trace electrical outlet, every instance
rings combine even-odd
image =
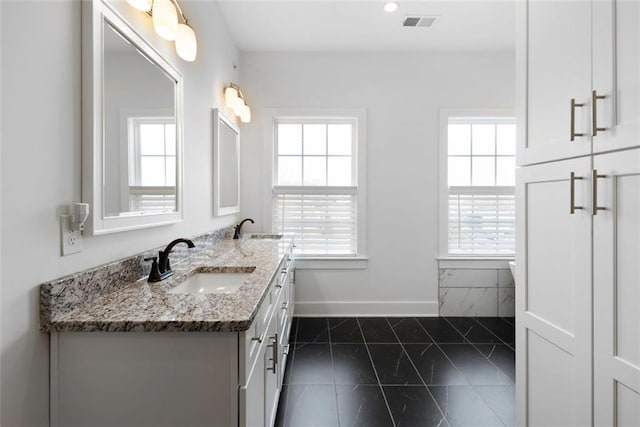
[[[71,215],[61,215],[60,218],[61,246],[61,252],[62,256],[65,256],[81,252],[82,250],[82,235],[80,231],[74,231],[70,229]]]

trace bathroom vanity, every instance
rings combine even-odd
[[[291,240],[268,236],[264,238],[224,239],[174,265],[175,276],[162,282],[148,283],[143,279],[130,283],[111,282],[112,290],[103,290],[102,295],[93,298],[86,295],[92,283],[66,278],[42,285],[42,329],[51,335],[51,426],[270,426],[274,423],[288,352],[288,343],[294,306],[294,266],[291,256]],[[189,289],[183,293],[172,291],[197,275],[230,274],[236,272],[250,273],[237,289]],[[93,289],[101,289],[101,283],[95,283]]]

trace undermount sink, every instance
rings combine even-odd
[[[277,240],[282,239],[283,235],[281,234],[274,234],[261,233],[257,234],[251,234],[250,237],[252,239],[266,239]]]
[[[231,294],[236,292],[246,281],[252,273],[255,267],[251,267],[236,271],[220,271],[198,272],[185,280],[167,292],[173,294]]]

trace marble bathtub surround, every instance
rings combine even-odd
[[[278,267],[292,239],[250,239],[231,240],[228,229],[192,238],[197,248],[186,250],[177,248],[171,259],[174,276],[161,282],[147,283],[148,263],[141,263],[142,258],[157,254],[155,250],[46,283],[41,286],[41,330],[47,332],[82,331],[241,331],[248,328],[263,297],[267,285],[278,272]],[[238,291],[232,294],[170,294],[166,292],[197,272],[231,271],[255,267],[251,275]]]
[[[515,315],[515,291],[513,278],[508,268],[502,269],[491,268],[487,269],[475,268],[471,269],[453,268],[440,268],[439,273],[439,315],[444,316],[495,316],[510,317]]]

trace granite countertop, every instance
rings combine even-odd
[[[256,314],[271,280],[278,272],[278,267],[291,243],[291,239],[286,237],[279,240],[272,239],[250,238],[236,240],[224,239],[201,249],[181,262],[172,266],[175,273],[171,278],[155,283],[148,283],[145,278],[133,282],[117,284],[114,290],[91,300],[79,302],[73,306],[73,298],[67,300],[65,309],[56,309],[56,292],[70,293],[68,288],[74,284],[60,285],[65,278],[41,286],[41,330],[48,332],[142,331],[235,332],[247,330]],[[222,271],[245,267],[255,267],[248,280],[233,294],[175,294],[167,292],[196,271]],[[85,293],[89,284],[83,284]]]

